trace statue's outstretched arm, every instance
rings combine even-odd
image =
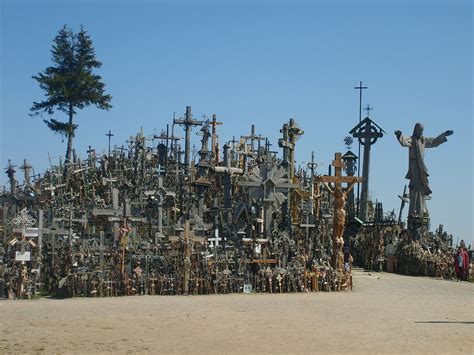
[[[445,137],[452,135],[453,133],[453,131],[451,130],[447,130],[435,138],[425,138],[425,147],[427,148],[431,148],[439,146],[441,144],[446,142],[447,140],[447,138]]]
[[[394,132],[400,144],[405,147],[410,147],[411,145],[411,137],[405,137],[400,130],[397,130]]]
[[[355,184],[359,182],[356,181],[351,183],[350,183],[348,187],[346,188],[345,193],[348,194],[352,189],[355,185]]]

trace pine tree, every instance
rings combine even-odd
[[[74,123],[74,117],[78,110],[90,105],[94,105],[98,108],[108,110],[112,107],[110,103],[112,96],[105,94],[105,86],[100,75],[93,74],[93,69],[101,67],[102,63],[96,59],[91,38],[81,25],[80,33],[75,34],[65,25],[54,39],[51,51],[53,66],[48,67],[37,75],[32,77],[45,92],[46,100],[39,102],[34,102],[31,108],[31,116],[41,116],[45,113],[52,116],[56,111],[64,112],[67,116],[66,122],[51,118],[43,120],[53,132],[67,137],[67,146],[65,162],[67,167],[71,157],[73,138],[78,125]]]

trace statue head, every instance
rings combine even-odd
[[[424,127],[422,123],[416,123],[414,128],[413,135],[414,136],[418,138],[421,138],[423,135],[423,131]]]

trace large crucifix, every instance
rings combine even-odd
[[[347,176],[342,176],[343,162],[342,157],[342,153],[335,153],[335,158],[332,163],[335,168],[335,176],[318,176],[315,180],[316,182],[323,183],[326,188],[334,197],[333,226],[333,243],[332,266],[337,270],[342,272],[344,263],[343,252],[343,246],[344,242],[343,237],[345,226],[345,219],[346,215],[345,206],[346,200],[349,193],[357,182],[358,183],[363,181],[363,177]],[[343,183],[349,184],[344,190],[342,186]],[[334,183],[334,190],[329,185],[329,183]]]

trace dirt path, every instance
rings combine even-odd
[[[353,292],[337,293],[230,295],[202,296],[154,296],[89,299],[6,301],[0,301],[0,352],[91,353],[112,352],[173,353],[373,353],[401,352],[420,353],[474,353],[474,284],[410,277],[384,273],[369,273],[356,269],[354,277],[355,288]]]

